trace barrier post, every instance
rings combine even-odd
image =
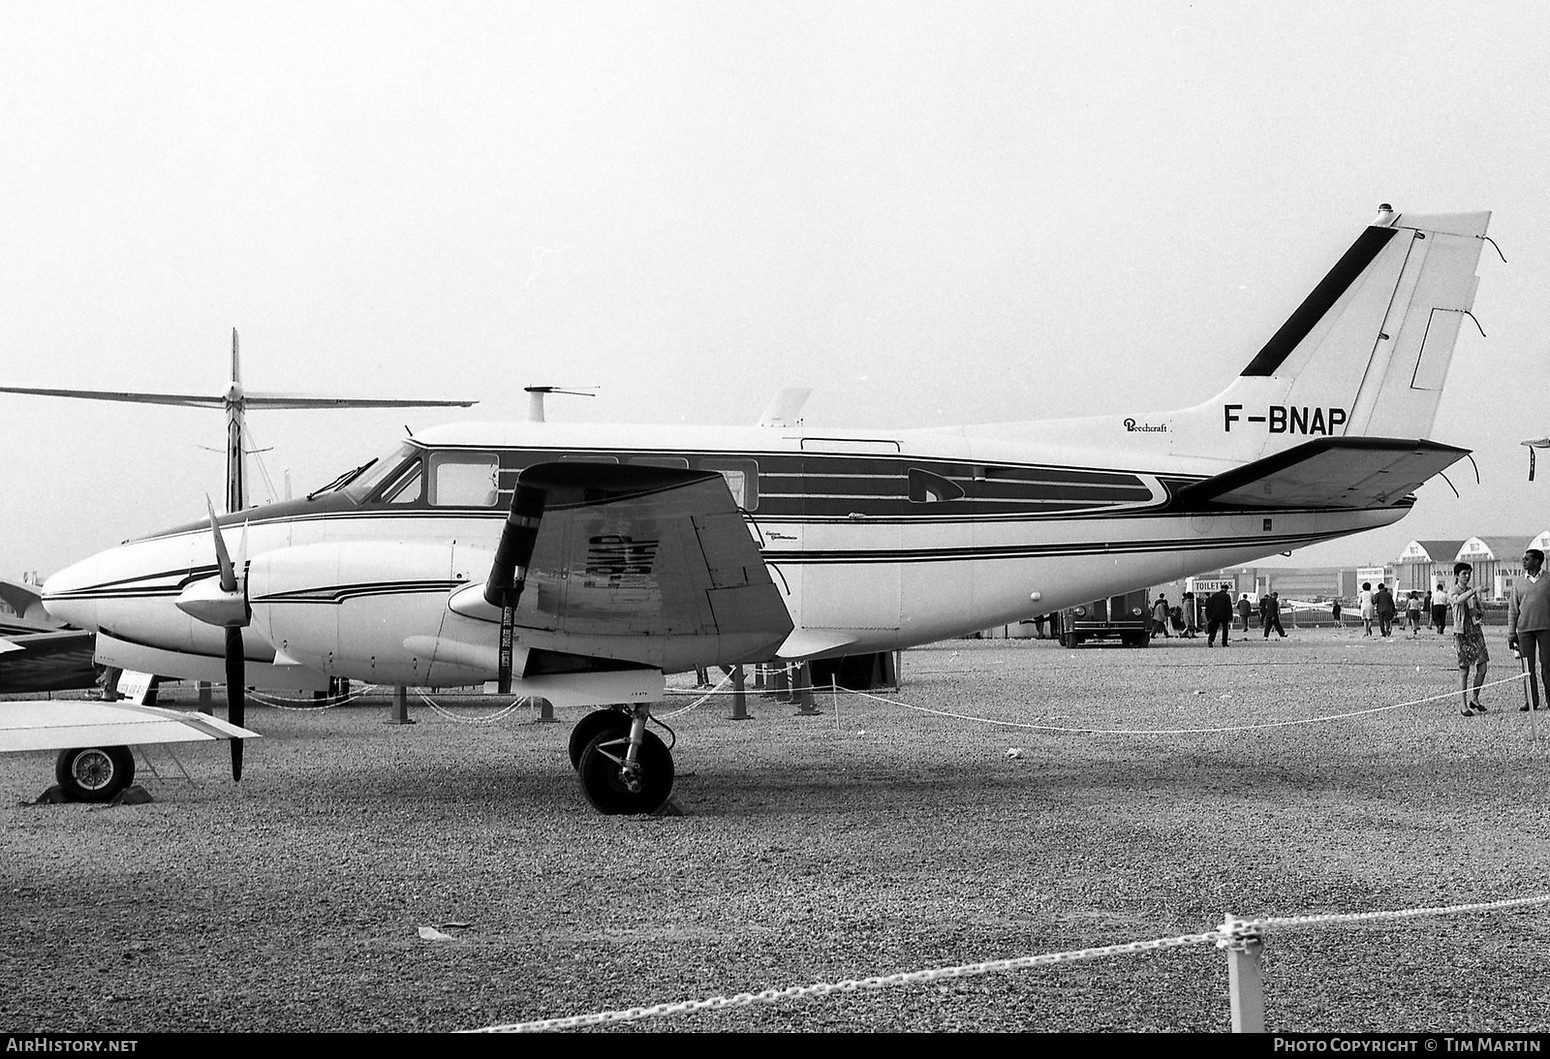
[[[794,699],[798,705],[797,716],[822,714],[814,704],[809,663],[803,662],[797,668],[795,682],[795,690]]]
[[[788,667],[784,665],[777,665],[772,672],[772,679],[769,685],[776,700],[783,702],[791,700],[788,689]]]
[[[750,716],[747,711],[745,688],[745,674],[743,666],[737,665],[730,672],[733,687],[732,706],[732,712],[729,719],[736,720],[749,720]]]
[[[407,690],[405,685],[400,684],[395,686],[393,697],[385,723],[394,724],[412,724],[417,723],[408,715]]]
[[[552,702],[546,698],[539,697],[537,701],[539,713],[535,723],[558,723],[554,713]]]
[[[1222,928],[1225,935],[1217,944],[1227,950],[1232,1033],[1264,1033],[1264,998],[1261,930],[1227,913]]]
[[[211,683],[207,681],[198,681],[196,685],[198,693],[198,712],[208,716],[213,714],[213,701]]]
[[[767,666],[763,663],[755,663],[754,672],[753,688],[757,691],[761,691],[765,688],[766,680],[766,672]]]

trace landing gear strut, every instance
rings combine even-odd
[[[630,707],[627,713],[602,711],[588,715],[576,727],[571,736],[572,753],[584,795],[599,812],[610,815],[650,814],[661,808],[671,794],[674,772],[671,753],[660,738],[645,729],[650,709],[643,705]],[[580,745],[579,758],[575,748]]]

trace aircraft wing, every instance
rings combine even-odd
[[[529,649],[620,661],[671,671],[771,657],[792,629],[792,620],[723,477],[718,472],[602,463],[565,462],[534,465],[521,471],[508,523],[488,582],[465,589],[452,599],[454,611],[487,618],[515,592],[514,639]]]
[[[71,397],[135,403],[162,404],[180,406],[220,408],[224,406],[224,395],[213,396],[194,394],[152,393],[74,389],[0,386],[0,392],[48,396]]]
[[[12,622],[0,624],[0,694],[35,693],[39,692],[93,687],[96,681],[94,658],[95,635],[91,632],[78,630],[37,630]]]
[[[257,738],[258,734],[211,716],[142,705],[64,700],[0,702],[0,752],[73,749],[78,747],[153,744],[239,738]]]
[[[1185,507],[1284,508],[1334,507],[1355,509],[1391,505],[1467,454],[1469,450],[1431,441],[1362,437],[1316,439],[1182,488],[1175,499]]]
[[[31,623],[39,627],[31,631],[63,627],[63,623],[53,620],[43,607],[40,586],[0,578],[0,602],[4,602],[19,618],[23,623]],[[0,617],[0,625],[4,624],[4,619]]]
[[[471,407],[479,402],[473,400],[449,399],[390,399],[320,396],[300,394],[266,393],[248,393],[244,397],[249,408],[292,409],[321,408],[405,408],[428,407]]]

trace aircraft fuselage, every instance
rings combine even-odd
[[[1223,470],[1226,461],[1130,452],[1131,466],[1021,439],[923,431],[822,433],[770,428],[637,428],[520,423],[447,426],[413,438],[345,484],[309,499],[254,508],[219,519],[231,554],[244,552],[253,623],[244,645],[248,659],[381,683],[460,685],[491,679],[492,629],[450,612],[450,595],[485,578],[522,468],[574,460],[713,470],[723,475],[794,624],[781,656],[803,657],[894,650],[1012,622],[1098,596],[1211,570],[1397,521],[1411,500],[1360,509],[1259,510],[1216,505],[1190,510],[1176,499],[1180,488]],[[210,660],[221,659],[225,632],[178,609],[178,596],[216,573],[208,522],[198,522],[112,548],[54,576],[44,590],[51,614],[124,643]],[[601,554],[625,570],[638,555],[624,526]],[[667,671],[693,667],[680,658]]]

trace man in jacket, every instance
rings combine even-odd
[[[1382,636],[1387,637],[1391,635],[1392,626],[1397,610],[1393,597],[1386,583],[1380,583],[1374,597],[1374,605]]]
[[[1263,638],[1268,639],[1272,627],[1283,639],[1287,635],[1282,626],[1279,615],[1280,611],[1278,592],[1271,592],[1260,598],[1264,614],[1262,621],[1264,630]]]
[[[1508,625],[1508,642],[1511,649],[1522,654],[1526,670],[1529,702],[1519,709],[1526,710],[1550,707],[1550,698],[1542,700],[1540,696],[1541,685],[1550,696],[1550,578],[1544,575],[1544,552],[1533,548],[1525,550],[1523,561],[1526,577],[1516,580],[1509,598]],[[1536,660],[1540,669],[1536,674]]]
[[[1207,600],[1206,611],[1208,634],[1208,647],[1213,647],[1218,630],[1220,629],[1223,647],[1228,646],[1228,635],[1234,619],[1234,607],[1230,594],[1226,588],[1221,588]]]
[[[1432,596],[1431,612],[1432,624],[1438,634],[1442,634],[1445,630],[1449,607],[1447,600],[1447,591],[1444,585],[1439,582]]]

